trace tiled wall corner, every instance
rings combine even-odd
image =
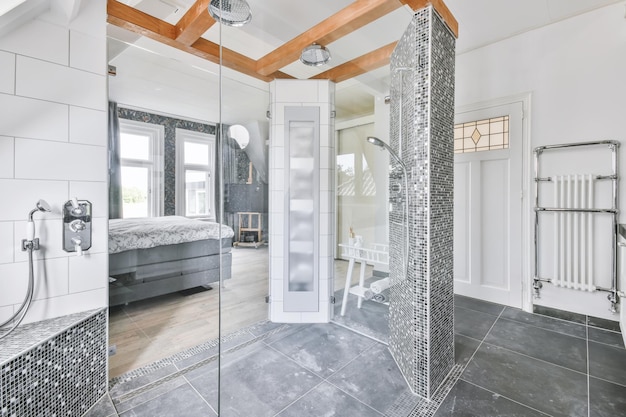
[[[392,80],[391,91],[391,145],[402,157],[408,170],[409,208],[408,232],[409,236],[409,260],[408,277],[403,269],[404,223],[403,207],[399,205],[390,212],[390,254],[391,299],[395,301],[390,306],[390,350],[413,391],[422,397],[430,398],[454,365],[452,248],[453,168],[454,80],[454,37],[430,6],[417,12],[391,57]],[[401,111],[403,115],[401,127],[397,122]]]

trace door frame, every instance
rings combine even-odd
[[[531,202],[533,201],[532,190],[530,186],[531,164],[531,157],[532,153],[530,127],[531,125],[531,104],[532,92],[526,92],[519,94],[501,97],[493,99],[455,107],[455,114],[463,113],[482,110],[493,107],[516,103],[519,102],[522,106],[522,118],[521,122],[522,132],[521,136],[522,142],[521,150],[522,181],[522,201],[521,205],[522,209],[521,253],[522,279],[521,287],[522,297],[522,309],[528,312],[532,312],[533,308],[533,301],[531,287],[531,280],[530,271],[533,271],[533,260],[530,254],[533,253],[533,242],[532,229],[530,225],[532,207]]]

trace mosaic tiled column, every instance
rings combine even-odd
[[[396,47],[391,59],[392,80],[390,144],[407,166],[409,203],[408,229],[409,237],[409,259],[408,276],[403,269],[404,225],[403,202],[395,203],[390,213],[391,293],[390,320],[390,350],[414,393],[430,399],[454,365],[453,308],[453,144],[455,37],[431,6],[415,12],[414,18]],[[397,176],[392,175],[389,181],[398,181]]]

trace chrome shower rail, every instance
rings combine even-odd
[[[619,168],[618,150],[621,143],[613,140],[596,141],[539,146],[534,149],[534,164],[535,204],[534,211],[535,215],[534,234],[534,267],[533,288],[535,296],[539,297],[542,282],[553,282],[553,278],[539,277],[539,244],[538,240],[539,230],[539,214],[546,212],[608,214],[612,215],[612,281],[611,288],[604,288],[593,285],[593,290],[609,292],[608,298],[611,303],[611,311],[617,311],[618,295],[617,264],[617,252],[618,248],[617,239],[618,232],[619,198],[618,194]],[[552,182],[556,180],[552,177],[541,177],[539,170],[539,157],[543,152],[568,148],[591,146],[603,146],[608,146],[612,153],[612,175],[596,175],[591,178],[595,180],[608,180],[612,182],[612,207],[602,208],[570,208],[548,207],[541,206],[539,200],[539,185],[543,182]]]

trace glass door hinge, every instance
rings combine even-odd
[[[266,295],[265,298],[265,303],[269,304],[271,301],[271,297],[268,295]]]
[[[336,298],[334,295],[330,297],[330,304],[335,304],[336,302]]]

